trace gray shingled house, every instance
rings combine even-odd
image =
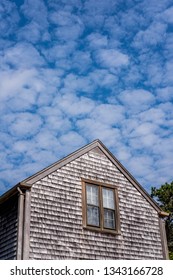
[[[0,197],[0,259],[167,259],[168,257],[164,220],[167,214],[160,209],[156,203],[132,176],[99,140],[95,141],[78,150],[61,160],[21,182],[8,191]]]

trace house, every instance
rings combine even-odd
[[[96,140],[85,146],[59,161],[28,178],[19,183],[0,197],[0,259],[167,259],[168,257],[164,218],[168,215],[160,209],[156,203],[134,178],[99,140]]]

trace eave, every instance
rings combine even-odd
[[[18,192],[18,187],[22,190],[30,189],[32,187],[30,186],[24,185],[21,183],[16,184],[13,188],[12,188],[6,192],[2,195],[0,197],[0,205],[2,204],[13,196],[17,194]]]

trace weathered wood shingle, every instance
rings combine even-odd
[[[0,207],[0,259],[2,260],[7,259],[5,260],[12,259],[16,259],[17,238],[17,213],[18,205],[16,197],[13,197],[8,200],[2,205]]]
[[[31,192],[31,213],[30,236],[30,259],[163,259],[160,235],[158,213],[140,192],[136,188],[101,151],[94,149],[75,159],[36,182],[32,187]],[[120,215],[121,234],[117,235],[91,231],[83,228],[82,217],[82,189],[81,178],[89,179],[118,186],[119,207]]]

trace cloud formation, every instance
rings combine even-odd
[[[173,180],[172,174],[173,164],[172,156],[173,150],[173,74],[173,21],[172,16],[173,6],[171,0],[124,1],[104,0],[69,1],[37,0],[1,0],[0,7],[1,18],[0,35],[0,107],[1,114],[0,123],[0,189],[1,193],[26,177],[43,168],[78,148],[97,138],[103,141],[106,145],[144,187],[149,190],[150,186],[159,186],[167,181]]]

